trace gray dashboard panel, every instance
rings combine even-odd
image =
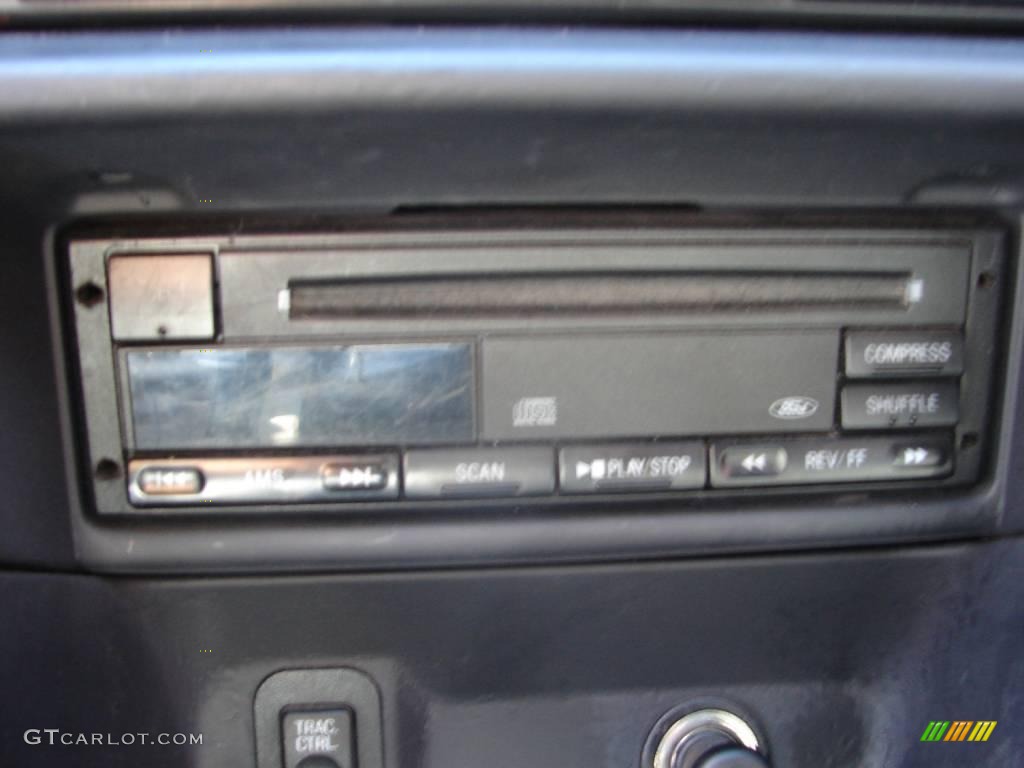
[[[918,204],[1011,206],[1021,199],[1022,47],[1019,41],[999,39],[671,30],[504,29],[334,29],[179,30],[114,33],[5,34],[0,41],[0,141],[9,181],[0,192],[9,205],[38,212],[41,227],[77,215],[184,210],[200,213],[385,211],[400,206],[603,204],[832,208]],[[225,163],[226,147],[234,147],[246,161]],[[143,123],[148,131],[144,142],[135,131]]]
[[[253,701],[262,684],[281,670],[357,669],[373,678],[379,691],[386,767],[416,768],[638,768],[645,737],[663,713],[679,705],[715,700],[751,718],[765,735],[775,765],[790,768],[854,767],[961,768],[1006,768],[1024,748],[1024,733],[1012,725],[1024,716],[1020,654],[1023,555],[1019,539],[941,546],[540,568],[489,568],[397,573],[215,578],[105,578],[81,574],[0,573],[4,607],[22,623],[18,630],[0,633],[7,696],[0,699],[0,755],[6,765],[58,765],[69,761],[81,768],[176,768],[250,768],[257,764]],[[44,726],[72,732],[199,732],[203,745],[179,747],[35,746],[24,743],[24,730]],[[932,744],[918,741],[929,719],[986,717],[1000,722],[988,744]],[[295,704],[336,703],[328,674],[319,689],[296,689]]]
[[[38,274],[49,269],[51,297],[60,283],[51,260],[62,224],[86,217],[141,215],[174,231],[168,213],[218,216],[239,230],[295,228],[294,214],[314,223],[328,216],[467,205],[542,206],[672,205],[716,211],[721,227],[752,220],[778,225],[793,211],[849,211],[847,220],[880,220],[878,209],[918,210],[923,220],[948,221],[958,208],[969,222],[979,206],[1014,220],[1024,158],[1019,91],[1022,45],[1012,40],[641,30],[354,30],[324,29],[35,34],[10,34],[0,39],[0,153],[7,166],[0,197],[17,238],[8,258]],[[861,541],[861,523],[890,541],[991,530],[1002,511],[1003,465],[989,465],[992,484],[968,499],[944,497],[921,504],[873,507],[854,495],[820,506],[812,526],[794,509],[769,511],[740,528],[717,531],[703,511],[666,522],[664,514],[635,519],[624,539],[649,556],[719,547],[755,548],[767,529],[779,535],[779,546],[810,546],[812,540]],[[80,470],[70,449],[56,466],[65,466],[78,556],[95,567],[166,569],[186,554],[200,567],[265,568],[260,550],[267,531],[227,526],[213,529],[100,526],[78,506]],[[502,521],[467,522],[456,513],[442,522],[352,529],[334,541],[327,527],[305,518],[274,534],[308,568],[323,568],[341,546],[351,549],[353,565],[388,561],[379,548],[383,532],[410,563],[424,563],[441,533],[480,562],[495,558]],[[514,537],[557,559],[567,540],[580,547],[577,558],[615,557],[596,531],[570,519],[573,534],[552,542],[541,520],[526,518]],[[17,318],[38,337],[49,319],[59,331],[56,380],[65,382],[65,330],[55,309],[44,319],[41,295],[35,309]],[[667,547],[657,529],[684,527],[693,549]],[[75,403],[62,392],[62,436],[75,433]],[[1006,431],[995,457],[1007,461],[1013,433]],[[227,162],[227,146],[258,162]],[[58,431],[51,412],[39,422],[52,437]],[[1015,395],[1016,356],[1004,373]],[[45,558],[46,538],[40,533],[32,551]],[[106,421],[114,445],[120,425]],[[300,556],[299,541],[317,542]]]

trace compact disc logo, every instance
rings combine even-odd
[[[778,419],[791,420],[808,418],[818,411],[819,402],[813,398],[801,396],[790,396],[779,399],[772,403],[769,409],[770,415]]]
[[[513,427],[530,427],[553,426],[557,423],[557,399],[553,397],[525,397],[517,401],[513,407]]]

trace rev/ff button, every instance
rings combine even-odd
[[[717,453],[716,459],[718,475],[724,478],[744,478],[773,477],[784,473],[788,463],[788,455],[786,449],[779,445],[743,445],[721,449]]]
[[[793,485],[914,479],[939,477],[953,471],[951,443],[948,435],[904,435],[898,438],[872,437],[863,438],[849,437],[794,438],[781,441],[774,449],[774,454],[762,444],[749,444],[726,442],[712,444],[711,482],[713,487],[773,485]],[[778,453],[786,454],[786,463],[782,467],[778,462]],[[773,467],[772,454],[777,458]],[[765,456],[762,469],[761,455]]]
[[[942,466],[946,460],[946,453],[939,444],[932,443],[908,443],[900,445],[895,445],[893,449],[894,453],[893,466],[899,469],[910,469]]]

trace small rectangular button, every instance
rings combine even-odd
[[[355,493],[363,491],[376,491],[386,488],[391,470],[384,459],[363,459],[354,457],[348,460],[326,463],[321,468],[321,480],[325,489],[341,493]]]
[[[129,463],[129,498],[134,505],[204,505],[397,499],[399,486],[397,453],[352,455],[169,459],[153,460],[134,460]],[[202,487],[195,490],[191,473],[198,473]]]
[[[842,390],[842,426],[846,429],[862,429],[951,426],[957,423],[959,416],[959,387],[955,381],[937,380],[894,383],[864,384],[849,384]]]
[[[892,465],[899,470],[910,470],[922,467],[940,467],[948,460],[948,451],[946,446],[933,442],[908,439],[905,443],[895,443],[893,447],[894,460]]]
[[[407,498],[420,499],[447,497],[491,497],[541,495],[553,493],[555,484],[553,449],[541,447],[516,447],[512,448],[479,448],[407,451],[404,460],[404,487]]]
[[[116,341],[165,341],[189,339],[211,339],[215,334],[212,255],[206,253],[194,254],[137,254],[112,256],[108,266],[111,332]]]
[[[322,765],[330,765],[339,768],[355,768],[355,756],[352,712],[347,709],[332,708],[328,709],[285,713],[282,722],[282,738],[284,746],[284,768],[296,768],[300,765]]]
[[[917,375],[955,376],[963,373],[963,339],[961,333],[954,331],[855,331],[846,334],[845,347],[845,371],[847,376],[854,378]]]
[[[645,443],[619,443],[564,447],[560,452],[560,489],[567,493],[591,493],[600,492],[673,490],[703,488],[706,480],[705,448],[703,442],[685,442]]]
[[[144,493],[151,496],[178,495],[191,495],[198,494],[203,486],[203,476],[198,468],[186,466],[150,466],[139,472],[137,480],[139,489]]]
[[[785,470],[787,463],[787,451],[779,444],[743,444],[720,448],[717,454],[718,473],[724,478],[753,478],[778,476]]]
[[[723,441],[712,445],[710,466],[712,487],[806,484],[930,478],[946,475],[952,470],[951,442],[948,436],[925,436],[905,435],[892,438],[806,438],[754,443]],[[766,456],[764,466],[772,471],[754,472],[735,471],[736,464],[742,466],[747,460],[759,466],[761,456]]]

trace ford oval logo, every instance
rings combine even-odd
[[[787,420],[803,419],[812,416],[819,409],[819,402],[813,398],[801,396],[789,396],[777,400],[770,405],[769,412],[775,418]]]

